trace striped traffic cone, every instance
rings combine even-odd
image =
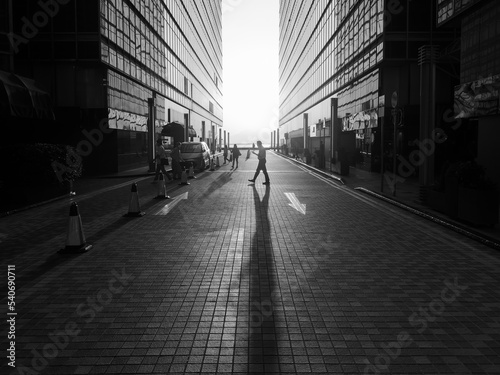
[[[157,197],[156,195],[155,199],[170,199],[170,197],[168,195],[166,181],[163,173],[160,173],[159,179]]]
[[[77,202],[73,202],[70,207],[69,219],[69,223],[67,233],[66,244],[65,248],[58,251],[58,253],[81,253],[86,252],[91,249],[94,245],[87,244],[84,236],[81,218],[79,214]]]
[[[133,183],[131,189],[131,196],[129,204],[129,209],[128,213],[123,216],[125,217],[141,217],[145,215],[145,212],[141,211],[139,203],[138,192],[136,183]]]

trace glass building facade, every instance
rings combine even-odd
[[[500,2],[492,0],[459,1],[455,0],[438,0],[438,22],[441,27],[446,27],[450,25],[459,25],[461,33],[458,45],[460,49],[460,82],[454,88],[454,114],[461,129],[469,129],[466,139],[462,147],[470,152],[477,163],[483,167],[488,178],[500,186],[500,150],[497,145],[497,141],[500,137],[500,27]]]
[[[424,0],[417,3],[405,0],[359,0],[319,1],[281,0],[280,5],[280,112],[279,145],[289,152],[300,153],[307,149],[321,164],[338,163],[340,150],[348,154],[353,164],[362,159],[361,167],[369,170],[380,171],[381,152],[389,159],[392,154],[412,151],[404,140],[418,135],[419,120],[418,113],[420,89],[418,59],[418,49],[434,38],[436,44],[446,44],[449,40],[449,30],[436,31],[433,15],[433,1]],[[392,111],[391,99],[395,92],[398,98],[396,113]],[[381,127],[388,127],[384,137],[381,133]],[[397,132],[397,137],[388,136]]]
[[[186,140],[203,140],[210,144],[223,142],[218,137],[222,122],[222,12],[220,0],[196,1],[192,0],[76,0],[39,2],[18,0],[9,8],[12,33],[25,38],[26,42],[18,43],[18,51],[10,51],[11,62],[4,61],[4,69],[33,79],[52,96],[56,118],[62,133],[75,144],[82,138],[81,129],[98,129],[103,119],[107,119],[110,131],[103,134],[103,141],[87,156],[87,165],[108,171],[116,171],[147,164],[153,143],[148,135],[148,122],[154,122],[154,138],[158,137],[165,125],[172,122],[180,123],[185,129]],[[26,38],[26,22],[31,22],[37,30]],[[50,4],[47,8],[39,4]]]

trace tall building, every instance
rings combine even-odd
[[[460,51],[459,57],[460,63],[460,82],[454,89],[455,108],[454,113],[457,119],[457,126],[469,128],[473,130],[468,134],[466,146],[470,149],[479,164],[484,167],[487,175],[500,187],[500,149],[497,145],[497,141],[500,137],[500,104],[499,100],[500,82],[500,30],[498,20],[500,16],[500,2],[493,0],[475,0],[467,1],[445,0],[438,0],[437,24],[440,28],[453,27],[458,27],[461,31],[456,43]]]
[[[446,48],[453,40],[456,30],[446,27],[438,29],[435,22],[436,4],[435,0],[343,0],[333,1],[281,0],[280,5],[280,45],[279,58],[280,80],[280,105],[279,144],[286,153],[305,152],[315,157],[315,163],[341,173],[342,165],[351,164],[370,171],[390,171],[401,168],[401,157],[408,157],[418,146],[412,141],[421,137],[423,116],[435,117],[438,125],[441,113],[452,107],[451,87],[458,82],[458,77],[451,74],[432,74],[436,69],[451,72],[458,64],[450,58],[427,62],[428,57]],[[436,108],[422,109],[420,105],[422,94],[426,101],[432,100]],[[434,76],[435,82],[427,83]]]
[[[173,135],[180,140],[202,140],[212,144],[222,144],[222,13],[220,0],[197,1],[193,0],[1,0],[0,57],[0,78],[4,91],[3,102],[8,111],[2,118],[5,127],[9,128],[11,137],[17,138],[33,133],[43,120],[46,137],[74,145],[86,164],[86,169],[96,172],[119,171],[151,163],[155,141],[162,133],[167,141],[173,141]],[[32,97],[38,92],[50,95],[55,122],[47,116],[42,119],[36,110],[25,116],[17,109],[36,104],[24,103],[13,93],[14,81]]]

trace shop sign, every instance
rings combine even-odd
[[[485,116],[499,114],[500,112],[499,100],[500,80],[500,74],[475,81],[462,84],[455,87],[454,100],[454,111],[456,115],[456,118],[464,118]]]
[[[108,108],[108,116],[109,128],[112,129],[131,130],[145,132],[147,131],[147,117],[123,111]]]

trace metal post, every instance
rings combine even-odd
[[[153,92],[152,98],[148,98],[148,148],[147,146],[148,154],[148,158],[149,172],[155,172],[155,134],[156,112],[156,94]]]
[[[326,168],[326,118],[324,118],[323,129],[323,153],[322,158],[323,156],[322,164],[322,168]]]
[[[397,150],[396,146],[397,138],[397,108],[396,106],[393,110],[393,192],[392,196],[396,196],[397,175],[396,170],[397,163],[396,156]]]
[[[330,143],[331,145],[331,151],[330,158],[335,159],[337,164],[338,158],[338,146],[339,142],[337,129],[338,117],[338,98],[331,98],[331,125],[330,129],[331,139]],[[336,165],[331,167],[330,169],[332,172],[334,167],[337,172]]]
[[[9,36],[12,37],[13,35],[13,5],[12,0],[9,0],[8,4],[9,20]],[[14,73],[14,47],[12,43],[13,42],[9,43],[9,52],[10,50],[9,57],[9,68],[11,73]]]
[[[184,116],[184,121],[185,125],[184,132],[185,130],[184,139],[185,141],[189,141],[189,113],[185,113]]]
[[[380,169],[381,181],[381,192],[385,191],[384,190],[384,167],[385,169],[384,162],[384,123],[385,117],[383,117],[383,118],[379,120],[381,122],[380,127],[381,125],[380,132],[380,140],[381,144],[380,149],[380,165],[381,171]]]
[[[419,55],[418,62],[420,69],[420,142],[432,138],[435,127],[435,96],[436,74],[436,63],[438,56],[438,46],[426,45],[419,48]],[[419,181],[421,189],[425,189],[433,184],[434,180],[434,154],[424,157],[424,162],[419,168]]]

